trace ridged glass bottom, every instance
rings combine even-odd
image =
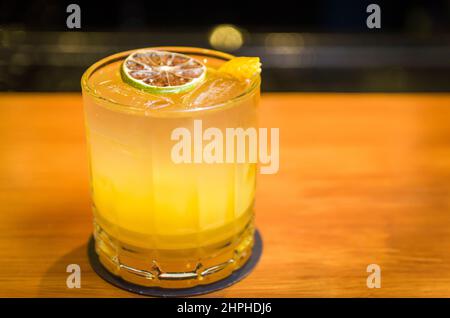
[[[234,271],[242,267],[249,258],[252,250],[254,233],[253,220],[250,220],[242,231],[226,240],[213,245],[205,246],[198,246],[197,248],[177,250],[147,249],[126,244],[114,238],[97,223],[94,224],[95,247],[101,263],[111,272],[129,282],[147,287],[184,288],[192,287],[203,284],[209,284],[227,277]]]

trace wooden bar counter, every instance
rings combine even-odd
[[[264,243],[263,255],[254,272],[238,284],[206,296],[228,297],[450,297],[450,94],[280,94],[263,94],[260,107],[261,127],[280,127],[280,171],[273,175],[258,175],[256,222],[262,234]],[[90,267],[86,253],[86,244],[92,228],[88,180],[88,172],[81,95],[75,94],[0,93],[0,297],[135,297],[135,295],[111,286],[96,275]],[[66,288],[66,266],[78,263],[81,267],[81,289]],[[366,284],[368,264],[378,264],[381,268],[381,288],[369,289]]]

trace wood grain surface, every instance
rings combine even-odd
[[[262,259],[252,274],[240,283],[207,296],[226,297],[372,297],[439,296],[450,297],[450,94],[264,94],[261,103],[261,127],[280,127],[280,170],[276,175],[259,175],[256,208],[256,222],[263,236],[264,248]],[[92,230],[82,106],[80,94],[15,94],[1,93],[0,98],[0,296],[31,297],[136,297],[105,282],[90,269],[86,254],[86,242]],[[369,289],[366,285],[366,267],[373,263],[382,267],[381,289]],[[67,289],[66,284],[68,264],[79,264],[82,270],[81,289]]]

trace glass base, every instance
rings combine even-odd
[[[133,284],[147,287],[178,288],[188,288],[212,283],[224,279],[243,266],[251,255],[254,239],[254,230],[252,219],[242,232],[226,241],[218,243],[213,246],[204,246],[189,250],[147,250],[126,244],[115,239],[104,230],[99,224],[95,224],[94,236],[95,240],[95,250],[102,265],[110,272]]]

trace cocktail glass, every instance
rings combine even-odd
[[[92,65],[82,77],[82,86],[90,167],[90,178],[96,251],[102,264],[111,272],[130,282],[145,286],[156,286],[168,288],[184,288],[214,282],[226,277],[239,268],[248,260],[252,250],[254,230],[254,204],[256,169],[256,163],[175,163],[171,156],[175,141],[170,138],[174,129],[181,127],[192,129],[195,120],[201,120],[203,128],[216,127],[225,133],[226,128],[235,127],[247,128],[256,127],[260,85],[259,77],[247,86],[229,85],[225,80],[208,83],[182,95],[165,94],[150,94],[132,87],[122,81],[119,70],[121,64],[131,51],[110,56]],[[185,54],[205,63],[210,73],[234,57],[228,54],[204,49],[175,47],[155,48]]]

